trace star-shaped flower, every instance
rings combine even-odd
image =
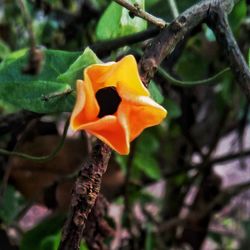
[[[77,97],[75,106],[71,118],[71,126],[73,130],[85,130],[106,143],[114,150],[121,154],[129,154],[130,142],[136,138],[145,128],[159,124],[164,119],[167,114],[165,109],[150,98],[150,94],[141,81],[138,71],[136,60],[131,54],[118,61],[101,64],[95,64],[88,67],[84,70],[84,81],[77,79]]]

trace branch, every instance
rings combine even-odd
[[[206,166],[210,166],[215,165],[220,163],[224,163],[230,161],[237,160],[245,157],[249,157],[250,155],[250,150],[246,150],[246,151],[223,155],[224,156],[215,157],[217,158],[212,159],[206,163]],[[170,172],[166,172],[164,175],[164,177],[169,178],[190,170],[195,169],[199,169],[202,167],[204,167],[204,163],[202,161],[202,163],[194,165],[191,165],[188,167],[178,169],[174,169],[176,170]]]
[[[113,50],[117,49],[126,45],[131,45],[139,42],[144,41],[156,35],[160,32],[160,29],[158,28],[148,28],[150,29],[130,35],[124,36],[116,39],[98,42],[89,46],[96,54],[104,53],[105,52],[109,52],[112,50]]]
[[[187,35],[198,25],[207,21],[217,35],[218,43],[222,43],[221,45],[226,51],[229,58],[231,69],[243,90],[248,98],[250,100],[250,73],[230,30],[225,19],[225,13],[229,14],[235,2],[231,0],[224,0],[220,1],[214,0],[204,0],[191,7],[181,14],[152,41],[145,51],[144,55],[141,59],[140,64],[140,73],[143,83],[147,86],[150,80],[154,75],[161,62],[171,54],[179,42]],[[221,23],[217,25],[219,21]],[[210,23],[214,22],[213,25]],[[222,17],[220,16],[224,13]]]
[[[94,206],[90,214],[89,215],[89,219],[87,222],[86,227],[83,233],[85,240],[86,244],[90,247],[88,249],[96,249],[108,250],[106,246],[105,241],[107,238],[114,237],[115,235],[114,229],[109,226],[107,219],[108,203],[106,199],[100,194],[97,198]]]
[[[190,8],[183,13],[176,19],[167,26],[149,45],[146,49],[144,54],[140,62],[140,73],[143,83],[147,86],[150,80],[154,75],[157,69],[163,60],[172,53],[175,48],[180,41],[196,26],[204,20],[207,16],[207,11],[211,5],[211,1],[203,1],[195,5]]]
[[[159,27],[160,28],[164,28],[167,24],[165,21],[150,14],[142,10],[138,4],[133,4],[135,5],[130,4],[128,1],[124,0],[112,0],[127,9],[136,16],[140,17],[145,20]]]
[[[75,250],[79,249],[80,243],[82,236],[84,228],[85,228],[88,216],[95,203],[97,197],[99,193],[101,184],[102,176],[105,172],[111,155],[111,150],[105,143],[99,142],[93,149],[93,151],[90,157],[85,163],[82,168],[76,180],[72,193],[70,212],[69,216],[65,225],[64,225],[61,242],[58,250]]]
[[[218,206],[222,208],[223,207],[228,204],[232,198],[244,191],[250,188],[250,181],[238,184],[237,184],[227,188],[221,191],[214,199],[202,212],[198,213],[191,213],[185,218],[174,218],[159,226],[159,232],[165,232],[170,229],[174,227],[182,225],[186,225],[192,221],[197,221],[203,218],[211,212]]]
[[[225,162],[234,160],[245,157],[249,157],[250,155],[250,150],[245,150],[247,151],[243,151],[239,152],[226,155],[218,157],[215,158],[211,160],[209,164],[213,164],[212,165]]]
[[[229,26],[228,21],[226,16],[221,8],[216,8],[214,6],[210,8],[210,13],[208,19],[208,24],[215,34],[218,42],[224,52],[226,58],[229,62],[231,69],[234,74],[236,79],[240,86],[242,90],[245,94],[249,102],[250,100],[250,71],[248,66],[240,50]]]

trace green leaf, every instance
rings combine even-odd
[[[151,81],[149,85],[149,88],[148,89],[152,98],[158,103],[160,104],[163,103],[164,99],[164,95],[163,97],[160,87],[153,81]]]
[[[131,17],[128,10],[114,2],[112,2],[105,11],[101,17],[97,25],[96,33],[97,39],[102,40],[114,39],[115,38],[131,34],[145,30],[147,27],[146,21],[138,17]],[[144,0],[128,0],[132,4],[139,4],[140,8],[144,10]]]
[[[22,84],[18,81],[13,81],[11,82],[5,82],[5,86],[0,86],[1,91],[0,96],[1,99],[4,99],[4,101],[23,109],[39,113],[45,113],[64,112],[68,111],[68,112],[72,110],[75,99],[73,95],[63,96],[56,98],[54,98],[48,101],[44,101],[43,97],[52,93],[62,93],[70,89],[70,86],[66,84],[61,84],[57,82],[39,81],[32,82],[30,81],[22,81]]]
[[[150,151],[150,154],[156,153],[159,147],[159,138],[156,137],[152,132],[153,132],[151,128],[151,130],[145,131],[141,134],[138,140],[139,140],[139,142],[137,146],[137,150],[141,153],[144,154],[148,154]]]
[[[160,144],[159,143],[159,137],[157,137],[157,128],[150,128],[143,132],[137,140],[135,154],[133,158],[132,165],[132,171],[131,175],[133,179],[138,179],[143,175],[156,180],[160,179],[161,175],[159,165],[155,157],[155,153],[157,153],[159,149]],[[128,156],[121,156],[116,153],[115,158],[116,161],[124,172],[127,170]]]
[[[82,79],[83,77],[83,69],[92,64],[99,64],[103,62],[96,56],[96,55],[88,46],[84,51],[70,66],[67,71],[57,77],[57,80],[67,83],[72,86],[73,89],[75,87],[75,83],[77,79]]]
[[[21,196],[19,192],[17,192],[13,186],[8,185],[5,191],[1,200],[0,209],[0,219],[6,224],[10,224],[15,218],[22,209],[25,201],[23,197]]]
[[[71,64],[78,58],[80,52],[68,52],[53,50],[41,50],[43,57],[43,61],[40,73],[36,75],[24,74],[22,69],[27,65],[29,54],[26,49],[11,53],[0,65],[0,99],[4,102],[9,103],[23,109],[29,110],[35,112],[42,113],[63,112],[72,110],[73,105],[75,98],[72,94],[53,98],[47,101],[44,101],[43,96],[48,96],[54,93],[61,93],[70,89],[70,85],[67,83],[58,82],[57,77],[68,69]]]
[[[60,244],[61,238],[61,232],[56,233],[58,234],[50,235],[44,238],[41,242],[39,250],[57,250]],[[80,246],[80,250],[88,250],[88,249],[85,243],[82,242]]]
[[[183,54],[178,61],[177,65],[176,63],[177,74],[187,81],[193,81],[203,79],[207,75],[209,60],[211,60],[210,58],[206,58],[206,60],[202,57],[202,53],[203,54],[201,45],[197,37],[194,37],[188,41],[193,46],[197,48],[197,52],[192,51],[194,50],[189,49],[185,50]]]
[[[80,250],[88,250],[89,249],[85,243],[81,243],[80,248]]]
[[[175,119],[181,116],[182,112],[181,109],[178,104],[174,101],[170,99],[165,99],[164,103],[164,107],[167,109],[168,113],[168,117],[174,119]]]
[[[20,249],[21,250],[32,250],[30,249],[42,250],[46,249],[47,250],[53,250],[56,248],[52,248],[58,244],[60,235],[58,236],[54,236],[60,233],[59,232],[62,226],[65,219],[65,215],[55,215],[55,216],[47,218],[44,220],[34,228],[25,233],[21,242]],[[49,248],[44,248],[44,247],[48,247]]]
[[[55,235],[51,235],[46,237],[42,240],[40,247],[40,250],[57,250],[60,243],[60,238],[61,240],[60,233],[59,233]]]
[[[244,18],[247,16],[247,6],[246,1],[240,0],[242,1],[238,1],[238,3],[236,3],[232,11],[229,16],[229,22],[231,27],[234,32],[239,28],[239,26]]]
[[[103,40],[110,39],[114,38],[119,37],[120,33],[119,35],[120,20],[122,13],[122,7],[120,7],[117,3],[113,2],[112,1],[101,17],[97,25],[96,34],[98,40]]]
[[[7,57],[10,52],[10,48],[9,47],[4,41],[0,40],[0,59],[3,59]]]
[[[148,155],[137,153],[135,159],[134,158],[134,163],[135,167],[136,167],[142,171],[143,171],[144,174],[151,178],[155,180],[159,180],[161,178],[161,174],[158,163],[154,157],[148,154]]]

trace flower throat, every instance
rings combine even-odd
[[[116,112],[121,101],[121,99],[117,92],[115,87],[106,87],[97,91],[95,95],[96,97],[96,99],[100,108],[99,115],[98,113],[98,118],[101,118],[107,115],[112,115]]]

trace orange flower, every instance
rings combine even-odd
[[[71,118],[71,126],[73,130],[84,130],[94,135],[106,143],[114,150],[121,154],[129,154],[130,142],[138,136],[145,128],[159,124],[165,117],[168,112],[151,98],[149,92],[142,83],[138,72],[136,60],[132,55],[128,55],[119,61],[101,64],[91,65],[84,70],[84,81],[77,79],[77,100]]]

